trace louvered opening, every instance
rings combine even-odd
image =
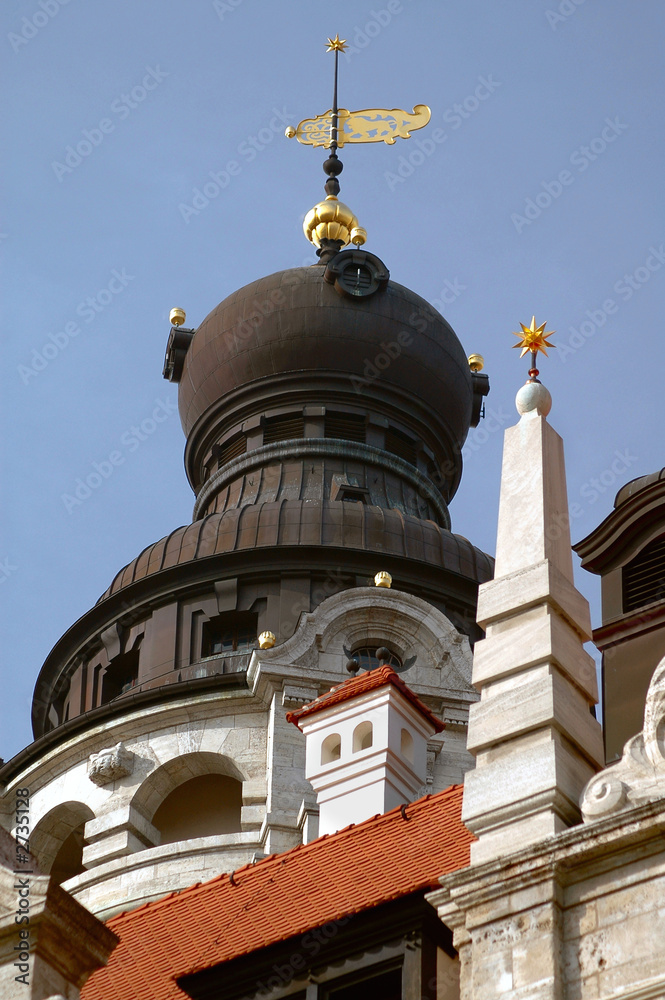
[[[326,438],[332,438],[360,442],[364,443],[366,438],[365,431],[365,419],[363,416],[341,413],[327,413],[325,417],[325,426],[324,433]]]
[[[366,265],[362,265],[350,266],[345,269],[343,275],[343,283],[345,288],[353,294],[361,294],[371,286],[372,282],[372,273]]]
[[[398,456],[413,465],[417,465],[417,443],[412,439],[400,431],[394,428],[387,428],[385,436],[385,447],[387,451]]]
[[[295,438],[304,438],[304,419],[302,415],[285,415],[266,419],[264,427],[263,443],[267,444]]]
[[[217,454],[218,460],[218,468],[220,468],[233,459],[246,452],[246,438],[244,434],[240,433],[228,440],[224,445],[220,447]]]
[[[622,579],[623,587],[623,609],[625,613],[632,611],[657,601],[665,600],[665,535],[652,541],[632,560],[623,569]]]

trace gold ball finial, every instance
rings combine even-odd
[[[264,631],[259,635],[258,640],[260,649],[269,649],[274,647],[276,642],[276,636],[270,631]]]
[[[170,310],[169,318],[171,325],[177,328],[184,324],[186,319],[186,314],[183,309],[176,307]]]
[[[472,372],[479,372],[483,370],[484,366],[484,359],[482,355],[476,353],[469,355],[468,360],[469,367]]]
[[[375,586],[389,589],[392,584],[392,576],[388,572],[384,571],[380,571],[375,575],[374,580]]]
[[[318,204],[306,215],[303,225],[303,230],[308,240],[319,248],[322,240],[338,240],[345,246],[352,242],[359,246],[365,243],[367,235],[364,229],[359,226],[358,220],[350,208],[339,200],[333,195],[328,195],[326,199]]]

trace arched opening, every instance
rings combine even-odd
[[[355,728],[353,735],[353,753],[370,748],[373,743],[373,724],[369,721],[364,721]]]
[[[244,776],[230,759],[220,754],[203,751],[178,756],[166,762],[147,777],[135,793],[131,806],[153,824],[160,832],[162,844],[241,831],[242,785]]]
[[[179,786],[166,797],[153,816],[152,823],[160,832],[162,844],[241,831],[242,784],[234,778],[221,774],[207,774],[192,778]]]
[[[30,841],[31,849],[38,861],[40,869],[44,874],[50,874],[59,885],[86,871],[82,861],[82,855],[84,844],[84,829],[87,822],[95,817],[91,809],[82,803],[68,802],[55,807],[38,822],[33,831]]]
[[[414,742],[412,734],[406,729],[402,728],[400,746],[402,756],[412,764],[414,761]]]
[[[327,736],[323,741],[321,747],[321,764],[327,764],[340,759],[341,755],[341,738],[339,734],[334,733]]]

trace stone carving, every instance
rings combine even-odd
[[[665,656],[657,666],[650,683],[646,699],[643,731],[625,743],[622,760],[604,769],[588,783],[582,795],[581,808],[585,822],[593,821],[624,809],[665,798]]]
[[[105,749],[90,755],[88,765],[88,776],[92,782],[99,786],[103,786],[120,778],[125,777],[132,773],[134,765],[134,754],[126,749],[123,743],[119,742],[114,747]]]

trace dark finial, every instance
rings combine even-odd
[[[328,179],[325,184],[325,190],[327,195],[337,196],[340,190],[340,186],[338,178],[343,169],[343,163],[338,157],[334,148],[329,157],[324,161],[323,166],[324,172],[328,175]]]
[[[382,646],[377,649],[376,654],[378,660],[380,665],[384,664],[389,662],[392,654],[390,652],[387,648]]]
[[[356,675],[360,668],[360,662],[355,658],[350,658],[346,664],[346,668],[349,673],[354,676]]]

